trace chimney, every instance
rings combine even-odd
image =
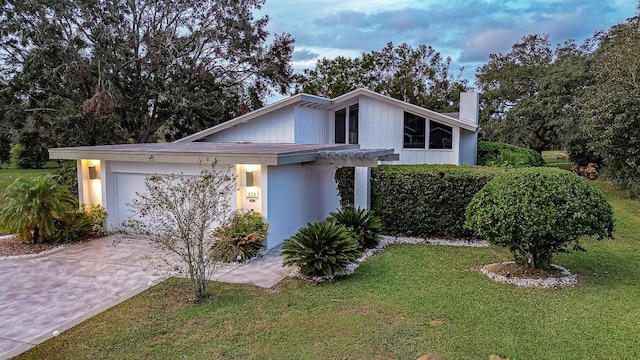
[[[476,125],[478,125],[479,111],[479,93],[471,91],[467,91],[460,94],[460,101],[459,120]]]

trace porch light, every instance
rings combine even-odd
[[[89,165],[88,168],[88,173],[89,179],[93,180],[94,179],[99,179],[99,175],[98,173],[95,165]]]
[[[254,186],[254,180],[253,171],[247,171],[245,172],[246,178],[246,186],[249,187]]]

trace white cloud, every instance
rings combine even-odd
[[[379,50],[391,41],[397,44],[405,42],[415,47],[419,44],[430,45],[444,56],[451,56],[454,62],[452,69],[458,64],[466,66],[465,75],[470,77],[475,69],[470,69],[487,60],[490,53],[508,52],[512,44],[529,34],[550,34],[552,44],[563,42],[568,39],[574,39],[580,42],[598,30],[605,29],[634,15],[637,4],[630,0],[617,2],[573,0],[556,1],[538,0],[486,1],[478,0],[412,0],[408,1],[386,0],[303,0],[296,2],[285,0],[266,0],[262,13],[270,14],[269,30],[275,33],[290,32],[296,40],[296,48],[299,52],[294,64],[294,68],[314,67],[316,60],[310,54],[319,54],[318,58],[332,58],[339,56],[354,57],[373,50]]]

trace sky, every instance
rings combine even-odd
[[[464,67],[463,77],[474,83],[476,69],[487,62],[491,53],[508,53],[512,45],[523,37],[532,34],[549,34],[552,46],[573,38],[578,44],[596,33],[637,14],[638,0],[411,0],[404,1],[390,0],[267,0],[259,14],[266,14],[271,18],[267,29],[272,33],[290,33],[296,40],[293,63],[296,73],[306,68],[314,68],[317,60],[323,58],[333,59],[337,56],[358,57],[363,53],[382,49],[389,41],[397,45],[406,43],[415,48],[419,43],[431,46],[444,57],[450,57],[452,61],[451,73],[456,74],[459,68]]]

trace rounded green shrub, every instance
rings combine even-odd
[[[613,214],[612,209],[601,192],[585,180],[570,172],[555,168],[524,168],[510,171],[497,176],[486,184],[473,198],[466,210],[466,218],[465,227],[472,230],[479,236],[488,240],[491,244],[507,247],[511,252],[518,263],[530,268],[545,269],[550,265],[552,254],[582,249],[578,243],[582,235],[596,236],[600,239],[613,237]]]
[[[478,143],[478,153],[477,164],[486,166],[505,167],[515,168],[524,167],[538,167],[544,165],[544,160],[540,154],[534,150],[520,147],[506,143],[482,141]]]
[[[352,206],[341,207],[337,212],[330,212],[329,219],[345,227],[347,231],[359,244],[361,249],[367,249],[374,248],[378,245],[382,227],[381,219],[375,215],[373,211],[360,208],[356,208]]]
[[[260,213],[256,212],[238,211],[231,219],[216,230],[216,240],[213,245],[211,251],[211,256],[219,261],[226,262],[245,261],[258,256],[261,250],[265,248],[263,241],[267,237],[268,231],[270,225],[265,221]]]
[[[361,255],[358,242],[351,237],[343,226],[331,221],[326,221],[317,223],[309,223],[306,228],[301,228],[295,235],[283,243],[281,254],[284,258],[283,265],[299,267],[300,273],[307,276],[315,276],[332,278],[337,274],[344,273],[347,269],[347,265],[356,261]]]

